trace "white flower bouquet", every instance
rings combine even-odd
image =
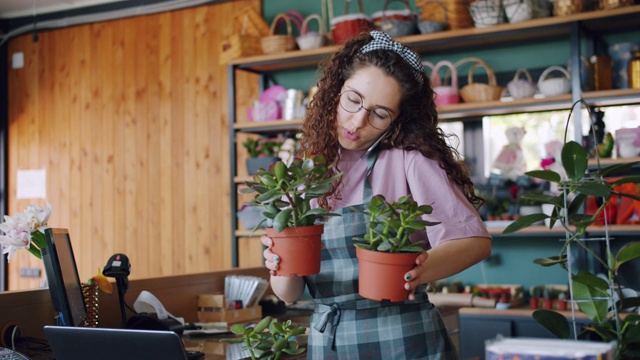
[[[42,207],[32,204],[23,212],[10,216],[4,215],[5,222],[0,225],[0,229],[4,234],[0,236],[0,245],[3,254],[8,253],[8,260],[10,260],[16,252],[22,249],[26,249],[37,258],[41,259],[41,254],[40,250],[46,245],[46,241],[44,231],[51,213],[51,206],[48,202],[46,207]]]

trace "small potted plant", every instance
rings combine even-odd
[[[403,301],[407,299],[409,293],[404,287],[403,277],[405,273],[413,268],[418,254],[425,249],[421,246],[425,241],[410,242],[410,235],[419,230],[423,230],[428,226],[439,224],[421,219],[423,215],[432,213],[433,208],[429,205],[418,205],[411,195],[401,197],[395,202],[388,202],[383,195],[375,195],[367,207],[363,210],[357,208],[353,209],[366,215],[368,231],[362,238],[358,237],[354,238],[359,266],[359,294],[366,298],[377,300]]]
[[[249,156],[246,160],[247,173],[252,176],[256,174],[257,170],[261,168],[266,168],[273,163],[280,160],[277,155],[282,142],[271,139],[249,138],[242,143],[244,147],[247,151]]]
[[[235,344],[243,344],[244,350],[248,352],[252,360],[261,359],[272,359],[276,360],[284,356],[288,355],[292,356],[304,353],[305,348],[299,346],[297,337],[305,333],[306,329],[303,327],[295,325],[289,320],[283,322],[270,316],[267,316],[254,326],[244,326],[241,324],[233,324],[229,330],[240,337],[220,340],[226,343]]]
[[[281,161],[271,164],[267,170],[261,168],[254,176],[252,181],[244,182],[248,187],[240,189],[240,193],[247,194],[254,193],[254,199],[248,204],[254,206],[262,206],[264,210],[263,214],[265,218],[259,225],[266,220],[272,220],[272,227],[266,228],[267,235],[273,239],[272,249],[274,253],[280,255],[281,259],[276,275],[286,276],[318,274],[320,266],[321,237],[324,227],[322,221],[331,216],[338,216],[322,208],[311,208],[311,201],[322,196],[333,188],[333,184],[343,173],[331,175],[332,167],[326,164],[326,159],[322,156],[312,156],[307,158],[294,158],[289,165]]]

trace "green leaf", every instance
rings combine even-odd
[[[636,161],[620,164],[615,164],[602,169],[595,174],[602,177],[607,177],[608,175],[613,174],[624,172],[632,168],[640,162]],[[635,181],[624,181],[619,184],[630,182],[636,182],[640,180],[640,177],[634,176],[630,176],[631,178],[635,177],[638,179]],[[622,180],[624,179],[619,179]]]
[[[287,347],[288,339],[286,338],[281,338],[277,341],[276,341],[272,348],[272,350],[276,353],[280,352]]]
[[[546,214],[541,213],[537,214],[532,214],[523,216],[517,220],[516,220],[510,224],[503,230],[503,234],[508,234],[513,233],[524,228],[528,227],[537,222],[545,219],[549,217]]]
[[[377,246],[376,250],[378,251],[385,252],[389,251],[393,246],[393,245],[390,241],[385,239],[386,240],[383,240],[381,244]]]
[[[608,312],[608,303],[607,299],[600,300],[595,298],[600,296],[600,291],[589,287],[586,285],[576,281],[573,281],[573,299],[576,300],[579,307],[586,315],[590,319],[595,322],[601,322],[605,320]]]
[[[587,169],[589,156],[587,151],[578,143],[574,141],[570,141],[563,146],[561,153],[562,164],[566,172],[569,179],[576,181],[581,180],[584,176]]]
[[[569,339],[570,333],[570,329],[568,319],[564,316],[554,311],[548,310],[537,310],[533,312],[532,317],[540,324],[548,330],[557,337],[561,339]]]
[[[631,242],[624,245],[619,251],[615,258],[615,262],[614,271],[618,271],[621,265],[627,262],[635,259],[640,258],[640,242]]]
[[[261,332],[267,328],[272,321],[272,317],[268,316],[265,316],[254,328],[254,332]]]
[[[553,256],[546,258],[539,258],[534,260],[534,264],[535,263],[545,267],[552,266],[558,264],[564,264],[567,260],[566,254],[561,256]]]
[[[532,170],[534,171],[529,171],[525,173],[527,176],[553,182],[558,184],[561,180],[561,176],[557,173],[553,171],[547,170]]]
[[[233,324],[230,329],[234,334],[240,335],[244,334],[245,328],[242,324]]]
[[[590,182],[583,182],[579,184],[576,188],[576,192],[583,193],[587,195],[595,196],[596,197],[600,197],[608,200],[611,196],[611,188],[609,184],[605,183],[589,181]]]
[[[601,278],[589,272],[585,271],[579,271],[579,273],[572,276],[572,280],[579,282],[592,288],[597,289],[601,291],[600,296],[606,296],[609,288],[609,284]]]
[[[273,220],[273,227],[277,232],[281,232],[282,231],[287,227],[293,211],[291,208],[284,210],[277,214]]]

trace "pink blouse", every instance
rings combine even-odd
[[[445,241],[471,237],[491,237],[477,211],[465,197],[459,187],[449,180],[444,170],[440,168],[436,161],[427,158],[417,151],[406,151],[398,149],[381,150],[370,177],[373,194],[383,194],[388,201],[396,201],[399,197],[409,194],[421,205],[428,204],[434,208],[432,214],[424,216],[426,220],[440,222],[440,224],[426,227],[426,235],[432,248]],[[342,149],[342,158],[337,168],[344,173],[340,190],[341,200],[331,200],[330,204],[334,210],[362,203],[363,185],[367,162],[366,158],[361,158],[365,151],[353,151]],[[425,237],[425,233],[412,235],[412,241]]]

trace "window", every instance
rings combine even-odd
[[[505,132],[508,127],[524,127],[526,133],[521,144],[526,164],[526,171],[541,169],[540,163],[542,159],[548,157],[545,150],[545,144],[552,140],[564,141],[564,135],[569,111],[559,111],[517,114],[498,116],[487,116],[482,119],[482,126],[484,153],[484,175],[487,179],[491,172],[499,172],[493,168],[493,163],[502,149],[507,143]],[[603,108],[599,109],[604,112],[605,132],[611,132],[615,139],[615,131],[624,128],[635,128],[640,126],[640,106],[620,106]],[[589,119],[587,110],[582,110],[582,136],[589,134]],[[567,140],[575,140],[573,123],[569,123],[567,136]]]

